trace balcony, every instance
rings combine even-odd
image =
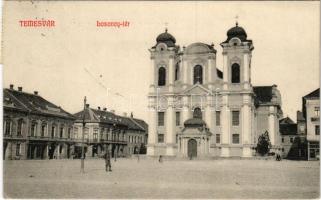
[[[3,138],[4,139],[13,139],[14,140],[15,139],[17,140],[26,139],[22,136],[24,135],[15,135],[5,134]]]

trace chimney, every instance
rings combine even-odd
[[[110,113],[111,111],[114,115],[115,114],[115,110],[110,110]]]
[[[125,112],[123,112],[123,116],[126,117],[127,117],[127,113]]]
[[[13,90],[14,89],[14,85],[12,84],[10,84],[10,89]]]
[[[38,91],[34,91],[34,95],[38,95]]]
[[[105,107],[104,106],[103,111],[107,111],[107,108]]]
[[[18,87],[18,91],[22,92],[23,87],[22,89],[22,87]]]
[[[98,106],[98,110],[101,110],[100,106]]]
[[[133,112],[131,112],[131,118],[133,118]]]
[[[89,108],[90,104],[86,104],[86,108]]]

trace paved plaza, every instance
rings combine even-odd
[[[134,159],[126,159],[122,158],[112,162],[112,172],[107,174],[104,170],[104,159],[85,160],[85,174],[80,174],[80,160],[36,160],[4,161],[4,196],[8,198],[194,198],[301,198],[319,198],[319,162],[291,161],[283,160],[279,162],[272,160],[188,160],[165,161],[159,164],[157,159],[142,159],[138,162]]]

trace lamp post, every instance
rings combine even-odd
[[[115,146],[114,151],[114,161],[116,162],[117,161],[116,156],[117,158],[117,151],[116,147],[117,149],[116,140],[116,135],[117,133],[116,128],[116,124],[113,124],[114,128],[114,135],[113,133],[114,145],[115,145],[114,148]]]
[[[84,141],[85,123],[86,125],[85,121],[85,117],[86,103],[86,95],[84,98],[84,106],[83,113],[83,117],[82,126],[83,124],[82,131],[82,144],[81,159],[81,173],[84,173]]]

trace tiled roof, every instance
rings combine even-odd
[[[297,135],[297,124],[280,124],[280,131],[281,135]]]
[[[285,118],[284,118],[280,120],[279,121],[280,124],[295,124],[295,123],[291,118],[287,117]]]
[[[51,115],[67,118],[74,119],[74,116],[67,112],[61,108],[50,102],[38,95],[34,94],[27,93],[22,91],[18,91],[13,89],[4,89],[3,93],[4,97],[3,102],[4,100],[4,108],[8,108],[15,109],[22,111],[40,114]]]
[[[266,103],[271,102],[272,98],[272,86],[257,86],[253,87],[253,90],[256,96],[255,99],[258,103]]]
[[[113,125],[114,124],[118,125],[125,126],[129,129],[134,130],[146,131],[147,133],[147,129],[146,129],[139,124],[143,123],[147,124],[142,120],[137,119],[129,117],[120,116],[108,111],[96,109],[93,109],[89,107],[85,109],[85,121],[88,122],[105,123]],[[77,118],[78,123],[79,121],[80,123],[83,119],[83,111],[81,111],[73,115]]]
[[[320,96],[320,89],[319,88],[317,89],[303,97],[304,98],[319,98]]]
[[[132,118],[133,120],[139,124],[141,128],[143,128],[147,133],[148,129],[148,125],[145,121],[140,119]]]

